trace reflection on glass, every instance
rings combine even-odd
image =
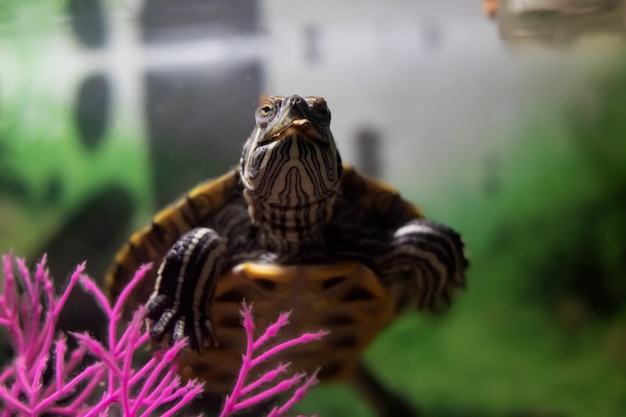
[[[625,16],[624,7],[624,2],[620,0],[504,0],[499,2],[495,1],[484,1],[485,13],[491,16],[497,16],[499,31],[503,40],[513,44],[532,42],[554,45],[568,44],[581,37],[597,34],[606,34],[623,33]]]

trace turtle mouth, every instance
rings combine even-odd
[[[323,141],[322,135],[313,125],[310,120],[306,119],[296,119],[283,128],[278,131],[272,135],[272,141],[277,141],[295,135],[297,135],[307,139],[311,139],[317,141]]]

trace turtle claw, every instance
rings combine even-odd
[[[176,343],[177,342],[185,338],[185,321],[186,321],[184,316],[182,316],[174,323],[173,330],[171,338],[172,342]],[[192,341],[190,338],[190,343],[191,345]]]
[[[166,297],[160,295],[151,299],[146,306],[147,311],[146,316],[147,327],[152,343],[158,345],[165,344],[171,345],[187,337],[190,348],[200,353],[205,349],[211,347],[216,347],[218,343],[214,331],[212,320],[208,317],[203,318],[199,317],[193,317],[190,321],[185,314],[176,314],[175,310],[170,307],[166,307]],[[196,327],[194,323],[198,324]]]

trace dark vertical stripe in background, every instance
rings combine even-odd
[[[257,0],[239,0],[235,1],[213,0],[147,0],[141,16],[141,23],[144,42],[149,44],[172,43],[183,43],[187,41],[194,41],[219,36],[232,36],[251,35],[257,33],[259,29],[259,6]]]
[[[254,123],[253,110],[260,94],[261,74],[260,63],[247,61],[197,66],[168,70],[151,70],[146,75],[146,114],[156,199],[159,207],[171,202],[200,181],[219,176],[237,164],[243,143],[252,130]]]
[[[159,206],[165,205],[182,194],[187,189],[199,182],[219,175],[237,164],[242,145],[253,127],[253,110],[261,93],[261,63],[252,57],[248,60],[221,62],[210,60],[205,64],[169,69],[151,68],[146,75],[146,110],[156,198]],[[217,42],[221,39],[252,36],[259,31],[259,6],[255,0],[226,1],[212,0],[183,0],[174,2],[163,0],[148,0],[141,16],[143,39],[152,48],[177,42],[184,51],[185,43]]]
[[[355,140],[356,148],[356,164],[357,168],[367,175],[375,178],[379,178],[383,175],[382,168],[382,156],[381,135],[380,130],[370,126],[364,126],[357,131]]]
[[[79,43],[88,48],[104,48],[109,34],[107,30],[104,11],[102,4],[100,0],[68,0],[67,5],[67,13],[70,19],[72,29],[76,38],[78,39]]]

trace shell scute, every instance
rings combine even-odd
[[[323,329],[330,331],[330,335],[322,340],[294,347],[265,364],[268,369],[283,361],[298,364],[294,371],[314,372],[320,366],[326,370],[321,376],[322,381],[348,378],[356,367],[363,351],[394,318],[394,305],[388,292],[371,269],[357,262],[344,262],[319,265],[275,265],[249,262],[238,265],[223,275],[217,285],[214,302],[211,308],[219,346],[203,352],[200,356],[194,351],[186,349],[181,353],[180,365],[188,377],[199,377],[207,381],[207,389],[215,393],[227,394],[233,379],[217,377],[228,375],[235,379],[241,365],[240,350],[231,348],[245,346],[245,332],[241,326],[236,326],[240,321],[239,310],[242,305],[233,298],[224,299],[223,295],[236,293],[253,305],[259,334],[284,311],[293,311],[289,322],[281,333],[281,337],[295,337],[304,332],[314,332]],[[345,301],[345,296],[355,289],[362,289],[372,296],[366,300]],[[323,283],[337,276],[346,277],[342,282],[328,289],[323,288]],[[270,280],[276,283],[275,289],[269,291],[259,284],[258,280]]]

